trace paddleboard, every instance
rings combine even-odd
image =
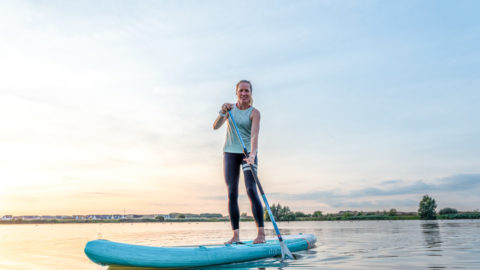
[[[84,252],[88,258],[97,264],[108,265],[166,268],[187,267],[194,267],[214,265],[246,261],[253,260],[281,255],[281,250],[278,239],[267,239],[266,243],[260,244],[253,244],[252,241],[247,241],[242,244],[232,244],[179,247],[159,247],[122,243],[99,239],[87,242]],[[304,250],[314,247],[317,238],[311,234],[301,234],[297,235],[287,235],[282,237],[291,252]]]

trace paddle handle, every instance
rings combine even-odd
[[[252,164],[248,164],[252,173],[254,180],[256,183],[262,196],[262,198],[267,209],[267,211],[271,220],[278,238],[280,242],[283,242],[283,239],[279,230],[272,212],[265,194],[263,190],[262,186],[258,178],[257,173],[254,168],[255,167],[250,165]],[[241,143],[243,148],[243,152],[245,157],[248,158],[248,152],[245,145],[242,137],[237,126],[233,116],[230,111],[228,111],[229,115],[230,120],[231,119],[235,129],[238,137]]]

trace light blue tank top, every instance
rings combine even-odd
[[[253,108],[252,106],[245,110],[241,110],[235,105],[231,111],[230,111],[234,118],[236,122],[238,128],[246,147],[248,152],[251,152],[251,130],[252,122],[250,118]],[[239,139],[232,121],[229,116],[227,130],[226,139],[223,150],[224,152],[235,153],[243,153],[243,147]]]

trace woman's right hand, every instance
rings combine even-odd
[[[221,108],[222,113],[225,114],[233,108],[234,104],[228,103],[224,103]]]

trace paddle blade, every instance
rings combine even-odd
[[[286,244],[282,241],[280,241],[281,250],[282,256],[282,260],[287,259],[293,259],[291,260],[295,259],[294,257],[288,248]]]

